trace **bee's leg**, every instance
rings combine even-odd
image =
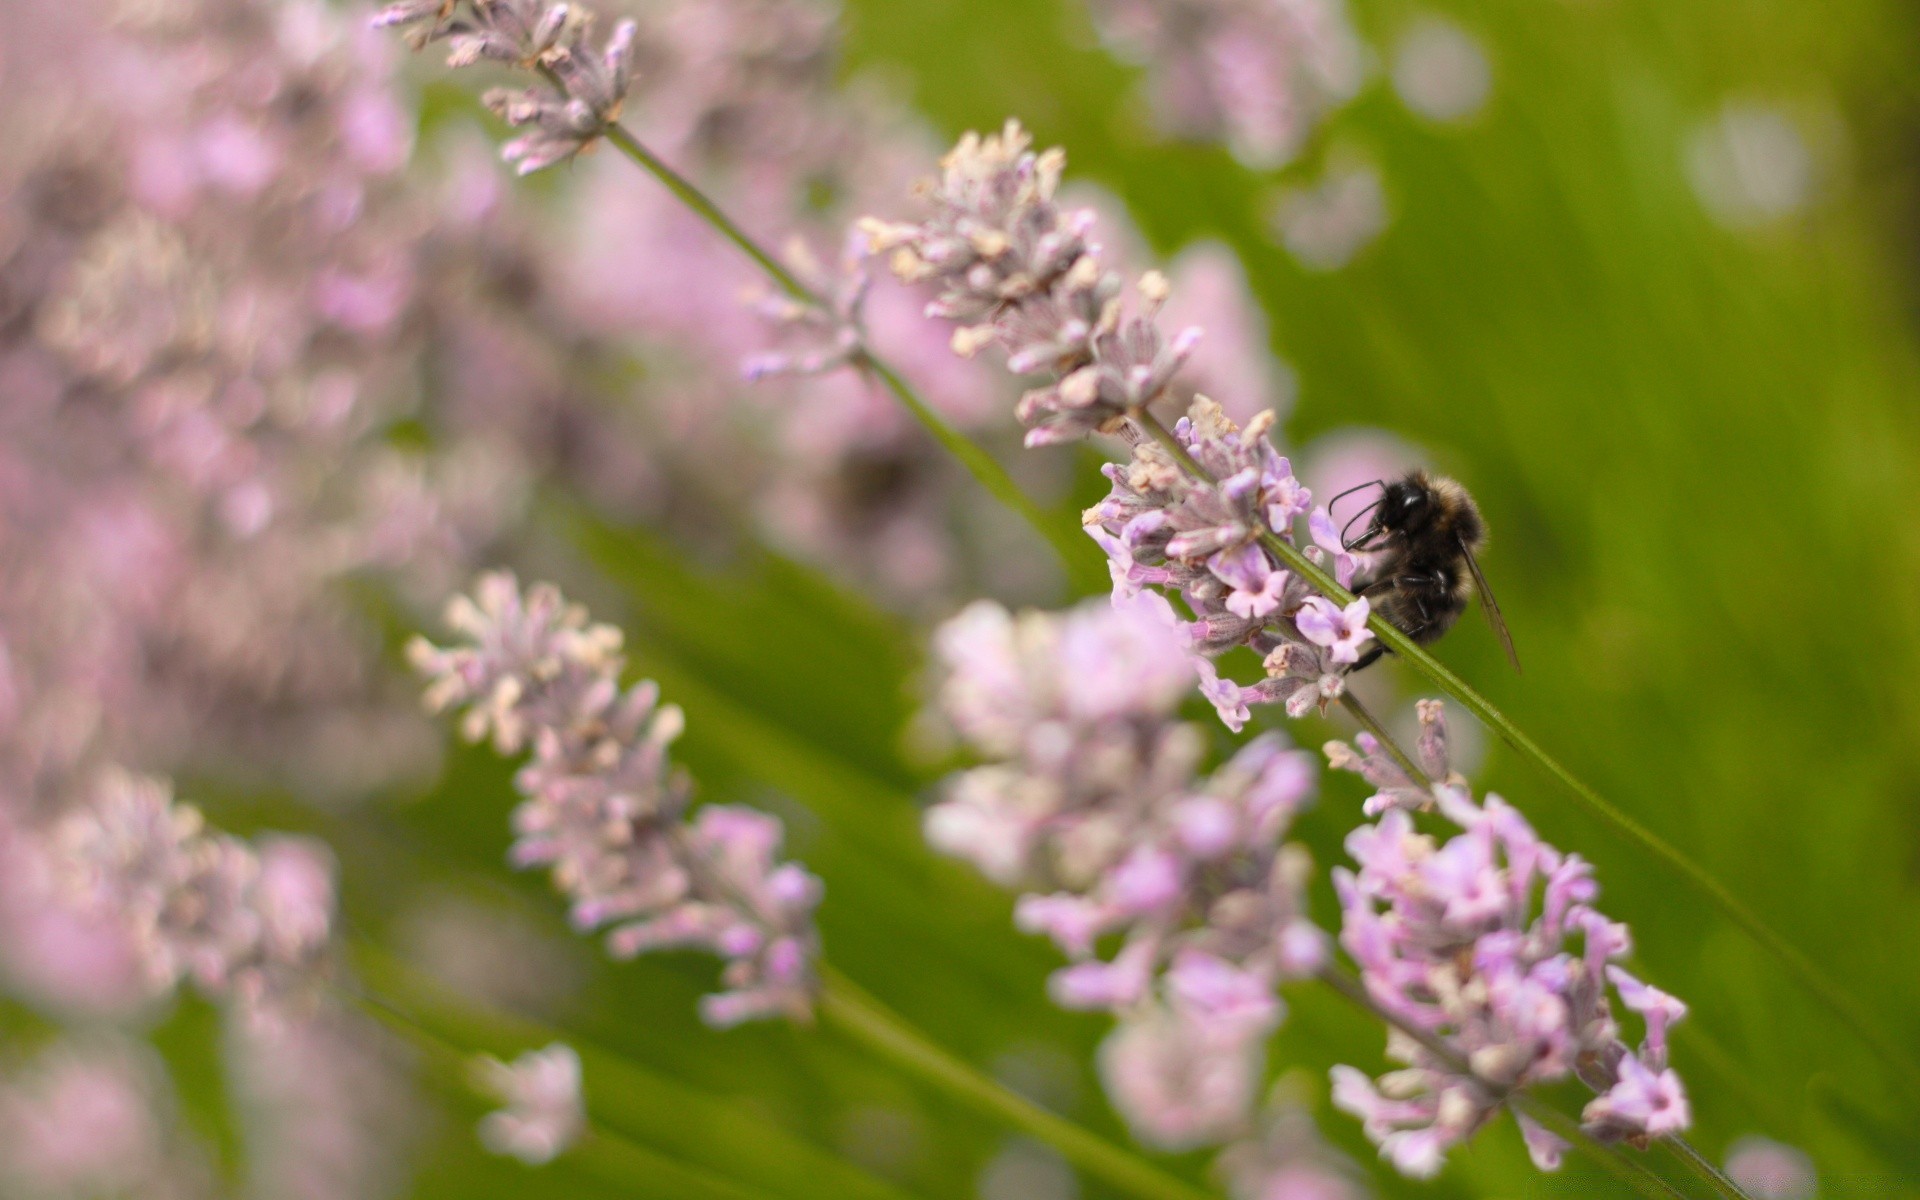
[[[1371,665],[1389,651],[1385,645],[1376,642],[1374,646],[1365,652],[1355,663],[1348,667],[1344,674],[1351,675]]]

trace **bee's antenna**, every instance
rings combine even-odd
[[[1356,485],[1338,494],[1328,501],[1327,506],[1330,515],[1334,506],[1342,499],[1348,495],[1368,487],[1384,486],[1384,480],[1377,479]]]
[[[1352,525],[1377,510],[1382,501],[1378,499],[1352,515],[1341,530],[1341,543],[1343,549],[1351,551],[1361,547],[1348,535]],[[1363,543],[1370,538],[1372,527],[1367,530],[1358,541]]]

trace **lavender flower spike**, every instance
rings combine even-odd
[[[467,642],[444,650],[418,638],[409,649],[416,667],[428,678],[427,705],[435,710],[464,705],[463,731],[471,741],[490,736],[500,754],[532,753],[515,778],[524,800],[514,814],[516,866],[548,865],[555,884],[571,900],[573,922],[584,931],[610,926],[609,949],[619,957],[668,946],[700,946],[726,959],[725,992],[703,999],[702,1016],[716,1027],[770,1015],[807,1016],[817,984],[812,965],[819,946],[811,914],[822,896],[821,882],[798,865],[776,861],[783,832],[779,820],[745,807],[705,806],[686,821],[691,784],[668,760],[667,748],[683,726],[679,709],[658,703],[658,688],[649,681],[621,689],[621,633],[610,626],[590,623],[584,608],[568,604],[551,585],[537,585],[523,593],[511,574],[495,573],[481,577],[472,598],[459,596],[449,605],[448,622]]]
[[[1630,951],[1629,931],[1591,907],[1598,890],[1587,862],[1542,843],[1518,812],[1493,795],[1477,806],[1464,790],[1442,784],[1432,792],[1440,814],[1463,830],[1444,843],[1416,832],[1405,807],[1391,806],[1376,824],[1355,830],[1346,841],[1359,869],[1333,872],[1343,911],[1342,945],[1353,956],[1372,1001],[1395,1021],[1444,1042],[1453,1053],[1443,1056],[1398,1029],[1389,1035],[1388,1054],[1408,1065],[1375,1081],[1349,1066],[1334,1069],[1334,1103],[1360,1117],[1384,1157],[1409,1176],[1424,1177],[1439,1171],[1446,1150],[1487,1124],[1515,1091],[1575,1076],[1599,1095],[1585,1108],[1583,1128],[1598,1140],[1635,1143],[1679,1133],[1691,1123],[1687,1098],[1678,1077],[1667,1065],[1666,1030],[1687,1011],[1679,1001],[1637,980],[1616,964]],[[1519,1115],[1528,1151],[1542,1170],[1556,1168],[1566,1145],[1550,1132]],[[1646,1034],[1636,1048],[1624,1041],[1611,1004],[1612,994],[1642,1017]]]
[[[90,799],[63,821],[55,838],[77,897],[125,924],[142,959],[150,988],[157,997],[188,979],[212,997],[237,999],[249,1015],[278,1015],[281,1004],[309,997],[325,968],[335,904],[332,860],[320,849],[303,839],[272,839],[255,846],[207,829],[197,808],[175,802],[165,781],[114,771],[99,778]]]
[[[1091,236],[1094,216],[1090,210],[1065,210],[1053,200],[1065,157],[1057,148],[1035,155],[1027,132],[1011,119],[997,137],[968,134],[941,162],[942,176],[920,189],[934,212],[921,224],[900,224],[868,219],[860,224],[875,252],[891,252],[891,267],[903,280],[932,282],[938,293],[927,314],[960,322],[952,346],[964,356],[995,342],[1006,351],[1008,368],[1016,374],[1048,374],[1054,381],[1027,393],[1016,410],[1031,446],[1075,439],[1095,431],[1116,432],[1129,411],[1147,407],[1161,398],[1200,336],[1196,328],[1165,339],[1155,320],[1169,293],[1165,277],[1151,271],[1138,282],[1142,311],[1125,315],[1121,278],[1103,265]]]
[[[1110,554],[1117,598],[1151,585],[1178,596],[1195,619],[1184,628],[1200,663],[1204,691],[1229,727],[1238,730],[1247,719],[1249,703],[1280,703],[1296,718],[1344,693],[1345,670],[1369,640],[1364,599],[1340,609],[1316,593],[1304,579],[1281,566],[1262,540],[1270,533],[1291,543],[1297,518],[1309,512],[1311,497],[1266,437],[1274,418],[1266,411],[1242,429],[1212,400],[1200,396],[1171,432],[1207,477],[1195,479],[1158,443],[1141,442],[1130,463],[1103,468],[1113,485],[1107,498],[1084,514],[1088,531]],[[1351,580],[1356,564],[1341,548],[1323,509],[1312,509],[1309,525],[1317,543],[1305,553],[1328,565],[1343,584]],[[1248,686],[1220,678],[1210,660],[1244,644],[1264,659],[1269,678]]]
[[[1028,889],[1015,910],[1020,927],[1049,935],[1074,962],[1054,975],[1050,991],[1064,1007],[1112,1011],[1121,1022],[1102,1050],[1103,1074],[1115,1103],[1142,1138],[1159,1145],[1184,1148],[1220,1140],[1246,1125],[1259,1089],[1264,1041],[1282,1016],[1277,984],[1314,973],[1327,959],[1326,939],[1304,916],[1305,853],[1282,839],[1313,788],[1310,760],[1271,734],[1254,740],[1209,777],[1196,773],[1203,745],[1199,730],[1173,718],[1194,677],[1192,661],[1156,596],[1119,604],[1092,604],[1062,615],[1012,615],[992,603],[977,603],[939,630],[935,649],[948,670],[939,701],[954,729],[995,763],[956,775],[925,820],[929,840],[938,848],[969,859],[998,881]],[[1095,955],[1096,941],[1114,933],[1122,943],[1111,959]]]
[[[382,10],[373,21],[377,27],[408,27],[408,41],[417,48],[443,39],[449,43],[449,66],[461,67],[485,60],[545,75],[545,82],[533,88],[489,90],[483,102],[510,125],[528,130],[502,147],[502,156],[523,175],[569,160],[592,144],[617,120],[631,85],[636,27],[632,20],[620,21],[599,50],[588,44],[590,13],[567,4],[528,0],[438,0],[403,0]]]

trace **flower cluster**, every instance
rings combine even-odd
[[[807,1014],[815,986],[812,963],[819,944],[811,916],[823,893],[819,881],[798,865],[776,861],[783,830],[776,818],[743,807],[705,806],[687,820],[690,784],[670,763],[666,751],[683,726],[679,709],[661,703],[651,681],[621,688],[620,631],[596,623],[547,584],[523,591],[510,575],[497,573],[481,577],[471,598],[460,596],[449,605],[448,622],[465,641],[445,650],[418,638],[410,649],[414,663],[429,680],[428,708],[466,707],[463,729],[472,741],[490,736],[500,754],[532,753],[515,778],[524,800],[514,814],[516,866],[548,865],[556,886],[570,898],[573,921],[582,931],[610,927],[608,947],[622,958],[661,946],[701,946],[726,959],[725,992],[703,1000],[703,1018],[721,1027],[757,1017]]]
[[[490,90],[484,103],[510,125],[528,130],[503,147],[503,155],[523,175],[569,160],[600,138],[617,119],[632,82],[636,24],[622,20],[598,50],[589,43],[590,14],[566,4],[531,0],[471,0],[463,6],[456,0],[399,0],[376,15],[376,26],[408,28],[408,39],[417,48],[442,39],[449,43],[448,65],[458,67],[489,61],[545,74],[547,86]]]
[[[171,1097],[165,1093],[162,1069],[156,1055],[113,1038],[97,1037],[56,1041],[27,1063],[14,1064],[0,1083],[0,1195],[28,1197],[76,1197],[138,1195],[156,1200],[189,1200],[210,1195],[211,1171],[180,1134]]]
[[[933,214],[919,224],[890,223],[870,218],[861,223],[875,252],[890,252],[891,269],[904,281],[932,283],[938,295],[927,314],[960,322],[952,347],[964,356],[995,343],[1006,351],[1008,368],[1018,375],[1047,374],[1055,380],[1024,395],[1017,410],[1030,446],[1075,439],[1094,431],[1117,432],[1127,416],[1159,400],[1200,337],[1196,329],[1165,339],[1155,319],[1170,293],[1165,276],[1150,271],[1138,281],[1142,311],[1127,315],[1120,277],[1105,266],[1092,240],[1093,211],[1065,209],[1054,200],[1065,158],[1058,148],[1036,156],[1027,133],[1012,120],[998,136],[967,135],[941,162],[941,175],[921,188]]]
[[[1253,167],[1276,167],[1295,157],[1323,116],[1355,96],[1366,75],[1367,51],[1350,24],[1342,0],[1088,0],[1102,37],[1119,57],[1144,64],[1154,112],[1165,131],[1189,139],[1225,142],[1240,160]]]
[[[958,774],[926,817],[928,839],[938,848],[971,860],[997,881],[1027,889],[1015,912],[1021,928],[1049,935],[1075,962],[1053,976],[1051,992],[1064,1007],[1112,1011],[1122,1021],[1103,1049],[1103,1070],[1115,1102],[1145,1139],[1180,1148],[1220,1140],[1244,1126],[1259,1090],[1264,1041],[1282,1016],[1276,985],[1314,973],[1327,959],[1326,938],[1304,917],[1302,892],[1310,866],[1303,851],[1282,843],[1293,818],[1313,790],[1311,760],[1271,735],[1254,740],[1211,775],[1200,775],[1201,732],[1173,717],[1194,676],[1188,655],[1151,596],[1126,605],[1093,604],[1061,616],[1031,613],[1016,617],[990,602],[975,604],[940,630],[935,648],[947,671],[939,706],[958,733],[993,763]],[[1111,936],[1119,943],[1109,958],[1097,952]]]
[[[126,923],[154,994],[161,994],[188,980],[213,997],[237,999],[244,1011],[280,1015],[312,988],[325,968],[335,908],[333,865],[326,852],[307,840],[277,837],[253,845],[206,828],[197,808],[176,802],[163,781],[116,772],[103,776],[91,800],[65,817],[56,835],[74,886],[84,902]]]
[[[1112,486],[1108,497],[1085,514],[1089,532],[1108,554],[1117,598],[1150,585],[1179,596],[1195,619],[1184,628],[1201,666],[1202,690],[1231,729],[1241,729],[1254,703],[1282,703],[1293,717],[1343,694],[1346,674],[1373,636],[1367,627],[1370,605],[1363,597],[1341,607],[1318,594],[1305,579],[1279,565],[1264,539],[1294,540],[1295,519],[1309,511],[1311,497],[1266,437],[1273,418],[1265,412],[1242,429],[1226,418],[1219,405],[1202,396],[1170,433],[1200,473],[1195,474],[1158,443],[1140,442],[1131,462],[1104,467]],[[1313,509],[1308,525],[1315,542],[1307,557],[1331,565],[1336,581],[1349,585],[1358,563],[1344,551],[1325,509]],[[1211,660],[1243,645],[1262,657],[1268,678],[1247,687],[1219,675]]]
[[[1690,1122],[1688,1101],[1678,1076],[1667,1064],[1667,1029],[1687,1012],[1682,1002],[1637,979],[1617,964],[1630,952],[1629,931],[1591,906],[1598,892],[1589,863],[1543,843],[1522,817],[1495,795],[1478,805],[1460,788],[1440,784],[1431,790],[1440,815],[1462,830],[1444,842],[1417,832],[1405,807],[1390,807],[1376,824],[1355,829],[1346,842],[1358,868],[1333,872],[1343,911],[1341,943],[1356,962],[1370,998],[1396,1026],[1389,1037],[1389,1055],[1408,1065],[1376,1082],[1350,1066],[1334,1068],[1334,1101],[1360,1118],[1385,1157],[1409,1176],[1437,1173],[1447,1148],[1464,1140],[1499,1112],[1513,1092],[1575,1076],[1598,1094],[1584,1109],[1583,1129],[1600,1141],[1646,1141],[1683,1132]],[[1516,1114],[1533,1160],[1544,1170],[1557,1167],[1566,1143],[1521,1113]],[[1611,1003],[1614,996],[1643,1019],[1645,1036],[1636,1048],[1626,1044]]]
[[[510,1064],[489,1056],[474,1063],[475,1081],[507,1106],[486,1116],[479,1127],[482,1141],[493,1153],[515,1157],[532,1166],[550,1162],[579,1138],[586,1124],[582,1086],[582,1066],[577,1053],[570,1046],[556,1042],[540,1050],[524,1053]]]
[[[959,321],[953,347],[963,355],[997,342],[1015,373],[1049,373],[1055,381],[1024,396],[1019,411],[1032,446],[1101,431],[1126,434],[1135,444],[1132,462],[1108,466],[1111,494],[1085,516],[1090,533],[1109,555],[1117,600],[1151,586],[1181,597],[1194,619],[1184,624],[1204,692],[1231,729],[1242,729],[1253,703],[1284,703],[1296,717],[1343,694],[1344,673],[1371,640],[1365,599],[1337,607],[1279,564],[1266,542],[1293,539],[1295,520],[1310,513],[1311,557],[1330,565],[1339,583],[1349,584],[1358,565],[1268,437],[1276,418],[1266,409],[1240,428],[1208,397],[1195,396],[1171,434],[1179,452],[1145,437],[1150,405],[1168,395],[1200,335],[1194,327],[1165,338],[1156,321],[1171,292],[1165,277],[1151,271],[1139,281],[1144,307],[1126,316],[1119,277],[1103,266],[1090,210],[1065,211],[1054,199],[1064,160],[1057,148],[1037,155],[1016,122],[996,137],[968,134],[943,161],[941,177],[924,188],[934,212],[923,224],[862,222],[875,250],[891,250],[893,270],[903,278],[932,282],[938,294],[928,313]],[[1263,659],[1269,678],[1248,687],[1221,676],[1212,660],[1243,645]]]
[[[1341,741],[1330,741],[1323,748],[1331,768],[1359,775],[1376,790],[1363,803],[1364,814],[1372,818],[1388,810],[1426,811],[1434,808],[1434,791],[1428,780],[1439,782],[1456,789],[1466,789],[1467,781],[1452,768],[1444,703],[1431,698],[1415,702],[1419,731],[1412,758],[1427,780],[1416,779],[1367,731],[1356,735],[1357,749]]]

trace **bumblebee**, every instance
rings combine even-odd
[[[1475,594],[1516,671],[1521,669],[1508,627],[1475,557],[1487,544],[1486,523],[1465,487],[1451,479],[1415,470],[1394,481],[1374,481],[1337,496],[1372,487],[1380,488],[1380,496],[1348,520],[1341,539],[1346,550],[1376,555],[1352,582],[1354,594],[1368,598],[1374,612],[1423,646],[1437,640],[1453,626]],[[1372,664],[1388,649],[1377,643],[1349,669],[1355,672]],[[1369,521],[1356,537],[1347,534],[1364,517]]]

